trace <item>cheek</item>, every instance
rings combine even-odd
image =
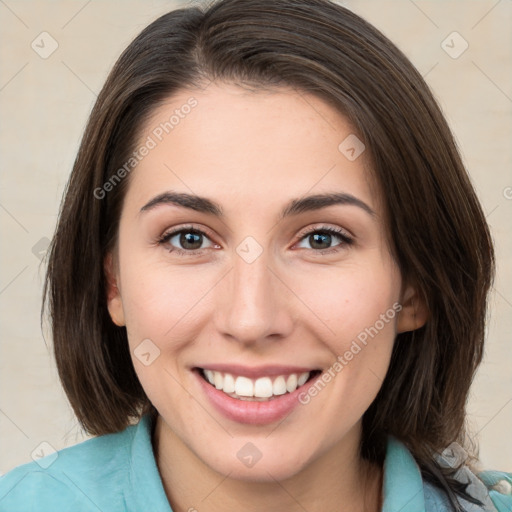
[[[165,338],[179,340],[181,331],[194,325],[201,310],[201,306],[208,302],[207,292],[213,285],[207,280],[215,280],[211,274],[197,269],[193,270],[159,264],[142,266],[138,265],[131,266],[127,260],[126,270],[123,279],[123,307],[125,311],[127,330],[135,336],[160,340]],[[138,268],[137,272],[132,272],[131,268]]]
[[[387,336],[394,334],[394,319],[396,315],[393,306],[399,300],[400,292],[400,277],[394,266],[384,261],[384,264],[354,264],[343,268],[311,273],[295,280],[297,295],[304,298],[311,311],[316,314],[318,324],[322,324],[326,327],[329,334],[326,339],[336,340],[343,347],[347,341],[356,337],[362,332],[378,323],[377,328]],[[382,314],[386,317],[383,325],[381,320]]]
[[[363,401],[371,400],[378,390],[386,374],[396,334],[396,320],[401,307],[399,303],[401,279],[396,268],[389,260],[380,259],[381,264],[353,266],[336,274],[336,278],[317,275],[315,291],[308,296],[308,303],[313,311],[319,312],[316,333],[318,339],[320,332],[329,333],[320,338],[332,353],[332,363],[330,367],[330,377],[336,379],[336,387],[345,402],[347,393],[355,397],[359,396]]]
[[[204,304],[205,291],[203,286],[198,286],[201,276],[197,276],[197,272],[151,263],[143,265],[135,259],[126,258],[125,263],[122,292],[129,346],[134,367],[140,382],[153,404],[160,410],[165,410],[169,394],[173,396],[173,403],[185,404],[191,399],[181,386],[177,386],[175,382],[183,382],[185,377],[183,355],[192,340],[197,339],[199,334],[198,317]],[[186,408],[181,414],[187,416]]]

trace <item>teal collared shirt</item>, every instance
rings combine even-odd
[[[59,512],[63,511],[82,512],[172,512],[166,496],[153,453],[151,438],[151,421],[149,416],[144,416],[137,425],[131,426],[121,432],[92,438],[32,462],[17,467],[0,477],[0,512]],[[439,512],[448,510],[445,500],[439,491],[422,480],[419,468],[407,448],[395,438],[389,437],[384,468],[382,512]],[[512,512],[512,497],[492,491],[499,495],[505,508],[468,508],[468,512],[487,511]],[[492,472],[495,478],[508,478],[512,484],[512,474]],[[486,507],[493,506],[489,499]]]

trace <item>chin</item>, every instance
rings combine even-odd
[[[254,466],[250,467],[245,466],[238,461],[232,462],[224,461],[220,464],[216,464],[211,468],[216,472],[226,476],[229,475],[230,479],[254,483],[258,482],[263,483],[275,483],[275,481],[283,481],[291,478],[302,470],[305,464],[305,460],[302,465],[298,465],[295,459],[289,461],[281,459],[279,460],[268,460],[264,461],[262,457]]]
[[[307,449],[311,450],[311,446],[302,446],[290,439],[284,443],[280,442],[271,443],[249,438],[243,441],[239,439],[232,439],[232,444],[217,448],[215,453],[210,452],[201,458],[202,462],[218,473],[240,481],[268,483],[289,479],[306,468],[313,458],[313,454],[306,453]],[[283,443],[289,447],[289,451],[282,451]]]

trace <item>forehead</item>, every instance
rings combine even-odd
[[[248,208],[250,204],[263,204],[269,208],[281,206],[289,197],[326,192],[343,192],[355,195],[375,209],[378,201],[372,195],[368,159],[362,144],[348,120],[332,107],[316,96],[285,87],[269,90],[249,90],[233,84],[211,83],[204,89],[180,90],[155,109],[141,130],[136,147],[147,145],[152,147],[132,172],[127,201],[139,203],[157,194],[169,189],[210,197],[227,206]]]

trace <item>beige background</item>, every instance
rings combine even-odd
[[[131,39],[156,17],[173,8],[199,2],[86,0],[70,1],[0,0],[0,89],[1,141],[0,224],[2,247],[0,258],[1,349],[0,368],[0,474],[30,459],[43,441],[59,450],[84,439],[59,384],[54,362],[41,334],[39,318],[43,269],[39,258],[54,230],[59,202],[74,159],[87,116],[112,64]],[[451,1],[373,0],[341,2],[376,25],[406,53],[431,85],[454,131],[492,229],[498,257],[498,274],[493,294],[485,361],[472,388],[468,421],[480,444],[483,467],[512,471],[512,355],[510,337],[512,330],[512,168],[512,76],[512,0]],[[46,52],[52,41],[40,33],[47,31],[59,46],[46,60],[30,47],[45,38]],[[443,46],[454,55],[463,49],[467,41],[468,47],[457,59],[447,54]]]

